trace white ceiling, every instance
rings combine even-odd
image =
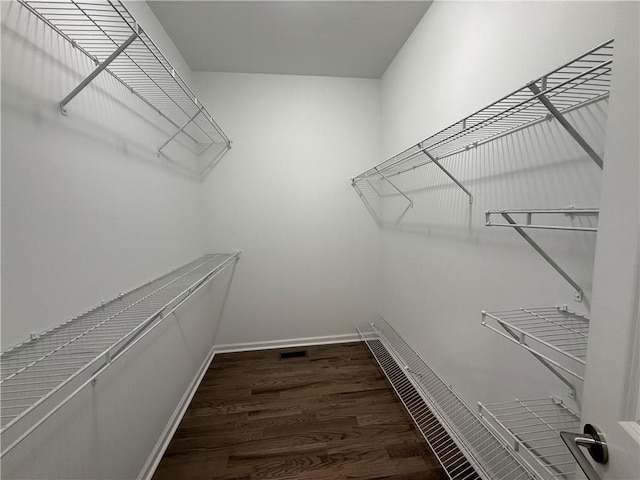
[[[151,8],[193,71],[206,71],[314,75],[371,78],[379,79],[429,7],[430,1],[180,1],[148,1]]]

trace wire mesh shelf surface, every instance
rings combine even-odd
[[[366,342],[428,443],[452,480],[477,478],[503,480],[522,480],[532,478],[532,473],[519,462],[455,393],[422,359],[393,328],[382,317],[374,323],[359,328],[360,335]]]
[[[568,310],[566,306],[557,306],[530,309],[522,308],[492,312],[482,312],[482,325],[527,349],[531,350],[565,371],[582,380],[586,361],[589,325],[589,317]],[[502,330],[490,324],[492,319]],[[569,364],[560,362],[563,358],[570,361]],[[581,372],[575,372],[576,368],[580,368]]]
[[[439,160],[462,152],[521,129],[551,118],[550,110],[541,100],[548,101],[561,115],[609,97],[613,48],[613,38],[570,62],[446,128],[355,177],[352,181],[357,182],[369,178],[390,177],[404,173],[432,162],[434,158]]]
[[[26,7],[91,59],[98,65],[106,60],[121,46],[133,37],[132,42],[105,68],[108,72],[178,129],[177,133],[182,133],[201,146],[201,152],[214,143],[224,143],[228,147],[231,142],[206,109],[156,45],[140,27],[133,16],[119,0],[96,0],[86,1],[64,0],[52,1],[18,0]]]
[[[533,460],[541,468],[544,475],[550,478],[561,478],[570,479],[574,478],[576,471],[576,462],[559,435],[559,431],[578,431],[580,426],[580,419],[579,415],[564,405],[561,399],[551,397],[542,399],[520,400],[488,404],[479,404],[481,417],[498,432],[510,447]]]
[[[2,398],[0,403],[2,434],[17,424],[45,402],[68,394],[70,389],[76,388],[77,381],[82,381],[104,368],[147,330],[178,307],[191,295],[237,259],[240,252],[230,254],[210,254],[190,263],[77,317],[72,319],[3,352],[0,356],[0,386],[2,390]]]

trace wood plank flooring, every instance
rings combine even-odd
[[[154,476],[154,480],[204,479],[217,480],[255,480],[260,479],[305,480],[382,479],[407,480],[414,479],[443,480],[447,477],[394,393],[364,343],[344,344],[216,355],[191,403]],[[279,360],[280,352],[305,349],[308,357]]]

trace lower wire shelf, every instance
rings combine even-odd
[[[210,254],[188,264],[59,325],[3,352],[0,356],[0,386],[2,390],[2,397],[0,402],[2,443],[3,449],[0,456],[4,456],[86,386],[145,335],[227,267],[236,263],[241,252],[229,254]]]
[[[534,478],[533,472],[516,457],[457,395],[424,361],[384,318],[380,317],[376,322],[358,327],[358,333],[367,344],[391,384],[450,479],[455,480],[524,480]]]
[[[493,312],[482,311],[482,325],[515,343],[532,353],[539,359],[560,369],[577,379],[583,380],[586,360],[589,326],[589,317],[571,311],[565,306],[555,306],[557,307],[523,308]]]
[[[497,433],[504,442],[537,472],[540,478],[574,479],[577,468],[576,462],[558,433],[562,430],[579,431],[580,423],[579,415],[567,407],[560,398],[553,397],[539,399],[519,400],[487,404],[479,403],[479,413],[484,422]]]

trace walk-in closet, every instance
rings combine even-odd
[[[13,0],[1,2],[1,234],[0,475],[2,479],[425,480],[635,480],[640,478],[640,6],[637,1],[308,1]]]

